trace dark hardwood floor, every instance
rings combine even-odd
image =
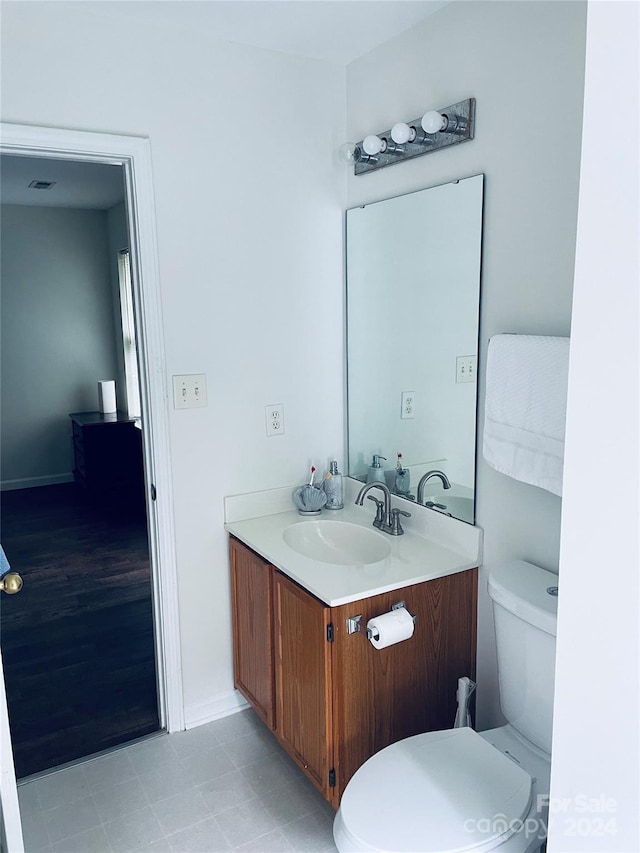
[[[24,586],[19,595],[1,597],[0,635],[17,776],[21,778],[159,730],[149,554],[146,517],[140,506],[93,503],[75,483],[2,493],[0,504],[0,538],[12,568],[23,576]]]

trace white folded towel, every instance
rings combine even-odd
[[[562,483],[568,375],[569,338],[504,334],[493,336],[489,343],[486,376],[486,396],[483,453],[485,460],[495,469],[518,480],[543,488],[557,495],[562,495]]]

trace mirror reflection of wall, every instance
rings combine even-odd
[[[442,470],[453,484],[447,495],[454,498],[447,512],[472,523],[475,479],[476,423],[476,389],[475,364],[477,359],[483,183],[480,175],[347,211],[347,315],[349,475],[364,481],[374,453],[385,457],[386,481],[393,490],[397,452],[411,472],[410,494],[414,497],[420,476],[431,469]],[[441,480],[433,477],[424,489],[424,500],[444,495]],[[406,396],[412,397],[411,411],[407,411]]]

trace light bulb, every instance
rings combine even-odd
[[[362,147],[365,153],[371,156],[379,153],[383,150],[384,144],[382,139],[375,135],[366,136],[363,141]]]
[[[447,123],[446,117],[436,111],[428,111],[422,118],[421,123],[422,127],[426,133],[433,134],[437,133],[445,127]]]
[[[347,142],[339,147],[338,154],[339,158],[343,163],[352,164],[356,162],[356,144],[352,142]]]
[[[408,124],[400,122],[402,123],[396,123],[391,130],[391,137],[395,143],[402,144],[414,141],[416,134],[415,128],[411,127]]]

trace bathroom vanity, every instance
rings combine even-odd
[[[475,378],[478,338],[483,178],[481,174],[347,211],[348,474],[344,481],[344,509],[302,519],[292,508],[293,487],[225,498],[225,528],[230,535],[235,685],[299,767],[336,808],[355,771],[378,750],[409,736],[454,726],[458,678],[475,677],[477,570],[481,560],[481,531],[473,525],[477,399]],[[384,509],[390,527],[391,509],[402,513],[403,536],[373,530],[374,506],[354,506],[371,459],[400,448],[414,488],[429,475],[445,473],[458,488],[444,495],[434,489],[420,496],[436,510],[417,505],[405,495],[386,495]],[[402,602],[415,621],[411,638],[377,649],[366,633],[368,620],[385,615]],[[371,359],[371,340],[390,341],[384,360]],[[393,492],[396,474],[393,468],[382,473]],[[379,492],[367,496],[381,505]]]
[[[397,538],[373,532],[392,553],[371,566],[337,565],[313,561],[282,545],[284,531],[296,525],[314,524],[290,512],[225,525],[230,535],[235,685],[304,773],[336,808],[349,779],[368,757],[393,742],[418,733],[452,727],[455,716],[457,679],[464,675],[475,677],[477,560],[411,534]],[[412,638],[377,650],[366,636],[366,621],[389,611],[401,601],[416,620]],[[370,513],[349,507],[344,513],[368,524]],[[445,517],[434,523],[461,524]]]

